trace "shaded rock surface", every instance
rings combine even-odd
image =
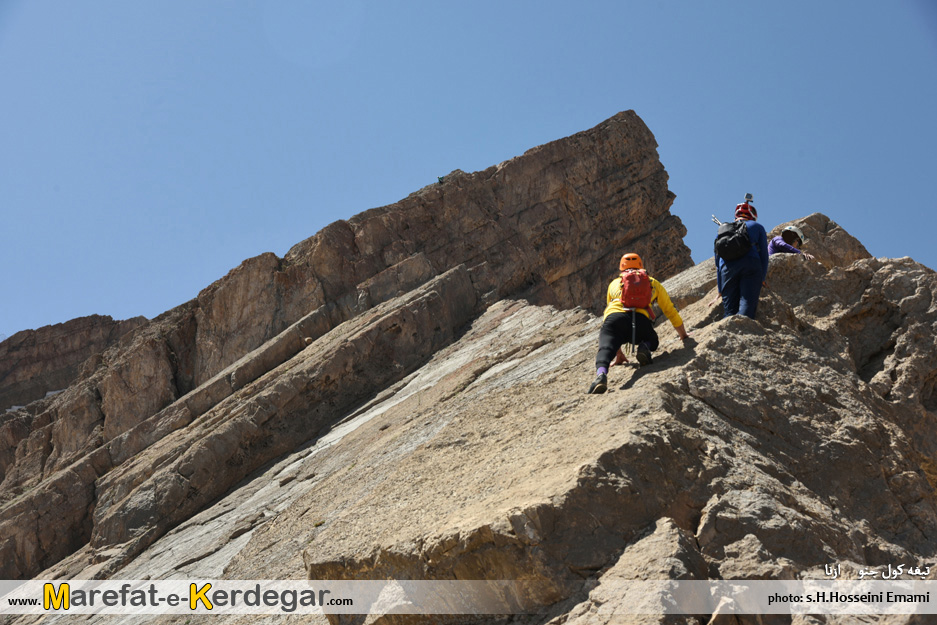
[[[773,256],[758,319],[721,318],[708,261],[665,280],[694,339],[684,345],[666,321],[657,327],[662,341],[651,367],[615,366],[605,395],[587,396],[600,324],[594,307],[547,302],[577,288],[573,279],[520,286],[514,296],[492,295],[482,269],[466,261],[437,272],[431,251],[367,285],[384,294],[338,325],[317,307],[150,416],[105,438],[69,453],[72,462],[8,501],[0,511],[2,561],[14,575],[48,578],[427,579],[518,579],[533,583],[524,616],[426,618],[414,616],[290,617],[308,623],[514,622],[543,625],[632,623],[920,623],[914,616],[845,618],[746,615],[630,616],[620,587],[623,581],[662,579],[824,579],[824,566],[836,562],[850,579],[862,568],[892,564],[933,565],[937,554],[937,273],[909,259],[875,259],[828,217],[816,213],[801,220],[819,263],[793,255]],[[94,420],[93,386],[87,380],[62,393],[89,397],[85,419]],[[64,443],[50,439],[45,456],[20,442],[17,459],[48,458]],[[133,622],[187,623],[193,617],[140,617]],[[195,319],[203,305],[192,304],[166,317]],[[209,617],[214,622],[255,623],[257,616]],[[601,297],[610,276],[596,270],[593,288]],[[399,276],[418,276],[412,289],[392,289]],[[152,339],[152,354],[163,345],[143,328],[133,344]],[[127,622],[125,617],[93,616],[88,623]],[[29,623],[68,617],[19,617],[11,622]],[[665,262],[648,245],[649,264]]]

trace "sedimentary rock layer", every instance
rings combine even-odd
[[[96,315],[76,319],[60,324],[20,332],[0,342],[0,413],[12,406],[23,405],[44,398],[47,394],[65,389],[77,378],[82,363],[112,346],[123,336],[147,321],[142,317],[124,321],[115,321],[109,317]]]
[[[600,308],[605,284],[624,248],[641,252],[657,276],[664,278],[691,264],[681,222],[668,211],[673,200],[652,134],[634,113],[626,111],[583,133],[539,147],[485,171],[470,174],[458,171],[396,203],[329,226],[279,258],[270,253],[248,260],[189,302],[140,327],[126,343],[115,346],[85,366],[78,380],[59,396],[4,415],[0,435],[8,450],[0,458],[0,526],[9,530],[0,541],[0,577],[30,576],[90,542],[99,550],[126,543],[125,555],[141,548],[266,461],[302,444],[345,413],[352,401],[360,401],[426,360],[459,330],[491,304],[507,296],[527,296],[532,302]],[[311,387],[331,384],[314,425],[293,431],[276,445],[264,436],[226,459],[225,482],[199,483],[193,490],[172,479],[148,494],[134,490],[185,448],[197,446],[191,425],[220,419],[230,426],[227,410],[259,388],[251,385],[314,345],[331,345],[381,310],[388,316],[410,296],[427,302],[441,289],[463,306],[448,319],[437,302],[433,314],[413,327],[410,319],[398,321],[389,338],[406,326],[409,333],[388,349],[403,360],[376,356],[356,343],[355,354],[367,362],[343,365],[342,376],[312,372]],[[307,393],[292,381],[261,409],[264,423],[288,409],[289,397]],[[128,460],[152,446],[159,449],[156,464],[124,466]],[[166,490],[185,493],[186,504],[170,504]],[[184,481],[194,478],[188,464],[174,472]],[[137,505],[148,497],[162,504],[145,511]],[[68,511],[58,510],[66,489],[71,494]],[[241,447],[234,434],[226,444]]]
[[[758,319],[722,319],[712,288],[696,296],[711,264],[690,269],[663,284],[685,302],[681,312],[694,340],[684,345],[666,323],[657,327],[662,342],[650,367],[613,367],[606,395],[587,396],[600,320],[584,309],[561,309],[508,298],[492,304],[452,341],[440,340],[420,356],[411,332],[432,317],[434,329],[459,324],[450,312],[471,309],[469,271],[463,266],[336,329],[189,422],[181,403],[138,435],[158,439],[98,479],[91,541],[43,572],[42,577],[318,579],[524,579],[524,614],[508,617],[331,616],[332,623],[500,623],[559,624],[776,622],[763,615],[632,615],[621,582],[660,579],[824,579],[826,564],[837,563],[846,579],[896,562],[924,568],[937,556],[937,500],[935,496],[937,273],[908,259],[874,259],[823,214],[797,221],[837,235],[816,237],[812,249],[828,266],[793,255],[773,257]],[[360,406],[343,407],[337,391],[349,382],[372,379],[382,388]],[[116,459],[142,444],[129,434],[107,450]],[[320,432],[309,444],[281,453],[304,428]],[[913,616],[863,617],[863,622],[917,624]],[[225,471],[257,465],[247,480],[234,484]],[[858,258],[839,266],[830,247],[853,250]],[[185,623],[185,617],[136,617],[135,622]],[[334,408],[342,419],[326,427],[321,417]],[[249,623],[254,617],[211,617],[227,623]],[[391,361],[413,369],[378,371]],[[325,623],[326,617],[304,617],[304,622]]]

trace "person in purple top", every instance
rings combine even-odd
[[[757,221],[757,211],[753,204],[752,194],[745,195],[745,201],[735,207],[735,220],[745,222],[751,243],[751,247],[745,255],[733,260],[726,260],[717,254],[715,258],[717,273],[717,287],[722,298],[725,317],[740,314],[755,319],[760,292],[767,274],[768,264],[767,235],[764,227]]]
[[[806,241],[802,230],[796,226],[787,226],[779,236],[775,236],[768,244],[768,252],[769,256],[779,253],[790,253],[803,255],[806,260],[814,260],[814,256],[801,250]]]

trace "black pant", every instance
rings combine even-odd
[[[656,350],[659,345],[659,339],[649,318],[640,313],[624,312],[626,313],[612,313],[605,318],[599,336],[599,348],[596,359],[596,368],[603,367],[607,369],[622,345],[632,342],[633,331],[636,346],[643,343],[652,351]],[[634,326],[631,322],[634,317]]]

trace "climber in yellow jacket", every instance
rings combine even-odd
[[[659,340],[653,325],[654,316],[651,306],[656,300],[661,310],[674,327],[681,339],[686,341],[689,337],[679,314],[662,284],[645,272],[640,255],[629,253],[623,256],[620,262],[621,275],[610,283],[607,292],[607,305],[603,314],[604,319],[599,338],[599,348],[596,358],[596,377],[589,389],[589,393],[604,393],[607,389],[607,375],[610,364],[623,344],[629,343],[637,346],[636,357],[641,367],[652,363],[651,352],[659,347]]]

